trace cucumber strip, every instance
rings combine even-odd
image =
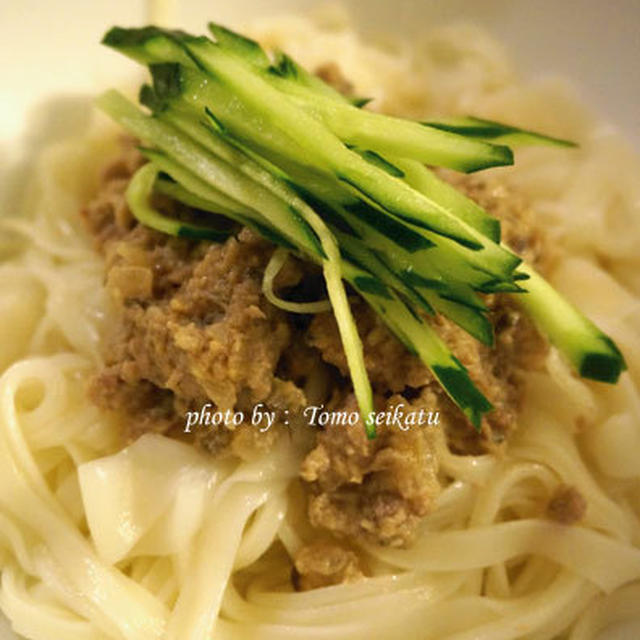
[[[298,64],[284,52],[276,51],[276,61],[268,70],[270,74],[284,78],[319,94],[335,100],[339,100],[356,106],[361,107],[370,102],[369,98],[356,97],[352,98],[348,98],[339,92],[333,87],[314,74],[310,73]]]
[[[491,167],[513,164],[513,155],[508,147],[471,139],[415,122],[363,110],[350,104],[319,95],[310,95],[308,91],[292,82],[274,77],[273,84],[292,99],[298,106],[319,118],[344,142],[363,148],[374,149],[381,153],[418,160],[423,163],[446,167],[467,173]]]
[[[413,313],[393,292],[380,282],[384,295],[371,293],[358,285],[358,276],[362,276],[363,272],[347,262],[343,268],[345,276],[354,287],[376,311],[391,330],[412,353],[416,354],[429,369],[449,396],[478,431],[481,427],[482,417],[493,408],[485,396],[476,388],[464,366],[453,354],[431,326]]]
[[[184,190],[198,207],[208,211],[216,211],[237,222],[252,229],[276,245],[291,250],[299,252],[299,248],[280,233],[270,222],[241,204],[227,198],[178,163],[169,158],[164,152],[143,147],[142,152],[153,164],[176,181],[176,185],[185,185]],[[171,190],[180,201],[183,194],[175,188]],[[313,254],[306,257],[320,263],[320,259]],[[162,184],[168,181],[159,180],[161,190]],[[183,226],[187,226],[191,223],[183,222]],[[191,204],[187,198],[184,204]]]
[[[492,292],[495,282],[507,290],[515,290],[512,283],[502,280],[494,270],[478,267],[474,259],[477,255],[452,241],[394,218],[382,217],[380,211],[370,204],[357,199],[343,191],[339,183],[331,177],[312,174],[299,167],[289,167],[289,175],[284,174],[266,161],[263,166],[287,181],[293,190],[326,220],[331,227],[363,239],[371,246],[390,254],[403,269],[410,269],[426,278],[438,278],[443,284],[449,281],[459,280],[484,292]],[[206,146],[206,139],[201,139]]]
[[[527,293],[513,296],[514,300],[523,308],[539,329],[573,366],[580,376],[599,381],[615,384],[621,374],[627,367],[623,356],[613,341],[600,330],[568,301],[556,291],[553,287],[528,265],[522,265],[521,270],[530,277],[526,282]]]
[[[498,220],[488,214],[472,200],[466,197],[453,187],[438,178],[421,163],[412,159],[394,157],[385,158],[375,151],[371,150],[361,150],[356,147],[352,148],[366,159],[382,168],[395,177],[404,177],[406,182],[415,189],[426,195],[453,212],[459,217],[495,242],[500,242],[500,224]],[[343,104],[347,103],[347,99],[341,94],[334,91],[332,97],[337,101]],[[311,90],[315,88],[303,82],[306,88]]]
[[[252,151],[246,152],[244,148],[235,141],[230,141],[227,136],[208,125],[206,121],[194,117],[194,113],[192,108],[179,101],[174,101],[155,117],[178,129],[192,140],[232,165],[248,177],[267,189],[290,207],[297,210],[308,209],[308,206],[295,190],[289,187],[283,179],[283,175],[271,165],[261,163],[257,158],[252,157]]]
[[[299,109],[246,65],[206,39],[185,38],[183,44],[189,52],[208,72],[204,78],[196,69],[181,67],[181,89],[185,97],[201,108],[208,106],[222,123],[253,148],[274,153],[305,165],[314,164],[319,170],[332,173],[359,192],[364,193],[392,214],[409,219],[474,249],[485,249],[484,261],[499,261],[508,273],[513,269],[512,256],[494,244],[483,243],[483,236],[450,213],[379,168],[373,166],[345,147],[333,134],[314,118]],[[336,105],[336,101],[327,98],[327,104]],[[358,115],[366,113],[353,108]]]
[[[148,26],[140,28],[130,28],[114,27],[107,31],[101,43],[116,50],[139,63],[146,64],[157,62],[169,61],[196,67],[200,66],[184,46],[184,41],[188,39],[195,40],[207,38],[193,36],[184,32],[167,30],[154,26]]]
[[[272,74],[295,81],[300,84],[325,95],[336,98],[343,96],[338,91],[315,75],[310,73],[294,61],[290,56],[279,50],[275,51],[273,64],[258,42],[216,23],[210,22],[207,27],[214,37],[217,44],[227,51],[242,58],[247,62],[258,69],[265,70]],[[359,105],[367,104],[367,99],[355,98]]]
[[[419,227],[413,227],[406,221],[391,217],[384,212],[344,191],[339,182],[332,176],[317,174],[297,165],[287,165],[286,168],[293,184],[303,185],[306,192],[313,189],[316,201],[341,201],[343,212],[345,207],[369,226],[377,228],[382,234],[409,252],[439,244],[445,248],[432,258],[453,274],[457,272],[448,265],[452,259],[444,260],[446,255],[454,253],[461,265],[470,264],[469,268],[464,268],[464,278],[481,286],[485,281],[505,278],[505,267],[493,268],[483,263],[482,269],[488,271],[492,278],[488,278],[475,268],[481,257],[484,261],[484,250],[477,252],[466,249],[455,242]],[[175,97],[157,117],[176,126],[213,152],[236,164],[240,161],[239,168],[296,206],[290,193],[284,193],[281,180],[273,176],[273,171],[265,168],[268,163],[256,168],[260,161],[253,161],[233,146],[240,144],[235,140],[229,141],[227,134],[209,128],[206,135],[199,129],[203,125],[194,119],[195,110],[186,101]],[[505,252],[509,260],[509,273],[521,260],[510,253]],[[473,222],[477,225],[477,217]]]
[[[162,101],[162,109],[154,116],[186,134],[193,141],[201,145],[218,157],[222,159],[279,197],[290,206],[295,208],[305,206],[296,193],[289,189],[280,176],[274,174],[273,167],[266,168],[251,151],[243,147],[235,140],[230,140],[228,135],[212,119],[213,115],[206,107],[204,112],[195,112],[191,106],[177,96],[170,100],[163,100],[154,94],[154,101]],[[154,81],[158,78],[159,67],[166,67],[171,65],[155,65],[151,68],[154,73]],[[161,71],[162,75],[169,71]]]
[[[480,309],[470,307],[452,300],[445,299],[437,291],[410,284],[406,281],[381,257],[368,249],[365,245],[350,237],[338,232],[334,232],[344,250],[345,256],[348,260],[374,275],[383,283],[394,290],[417,308],[421,308],[430,315],[437,311],[447,317],[482,343],[488,346],[493,345],[493,327],[485,314],[486,308]]]
[[[452,299],[472,308],[484,309],[484,304],[473,292],[473,287],[485,291],[488,282],[501,282],[466,263],[465,251],[456,244],[409,225],[397,228],[398,223],[378,224],[377,212],[364,202],[347,204],[332,203],[331,198],[336,199],[329,184],[321,186],[318,198],[293,183],[300,194],[325,220],[335,232],[340,231],[358,239],[370,249],[387,256],[398,273],[406,272],[411,281],[410,285],[437,286],[440,292],[447,292]],[[436,241],[447,247],[432,246]],[[304,182],[303,177],[295,176],[300,182]],[[410,234],[422,234],[415,237]]]
[[[299,85],[305,87],[318,94],[337,100],[348,100],[338,91],[312,73],[310,73],[289,56],[282,51],[276,51],[276,60],[269,70],[270,73],[281,78],[287,78]]]
[[[327,222],[334,233],[342,238],[346,235],[358,240],[369,249],[380,255],[390,257],[385,262],[393,263],[393,271],[407,275],[406,285],[436,288],[440,293],[466,307],[483,311],[485,306],[482,300],[475,295],[470,284],[475,283],[479,290],[489,281],[487,275],[465,265],[463,261],[454,261],[438,247],[431,248],[422,239],[420,243],[414,243],[406,233],[412,230],[408,227],[397,234],[386,225],[380,227],[374,223],[375,218],[357,214],[360,207],[333,205],[308,193],[301,187],[294,184],[303,199]]]
[[[261,78],[249,73],[232,58],[212,54],[214,48],[210,46],[201,54],[206,56],[203,62],[216,79],[203,86],[203,76],[195,70],[182,69],[183,96],[197,108],[203,110],[206,105],[223,124],[250,146],[260,152],[274,152],[270,159],[277,165],[281,156],[303,166],[312,165],[318,170],[335,176],[361,195],[368,197],[390,213],[441,234],[475,250],[486,249],[487,256],[506,264],[510,272],[514,263],[495,246],[483,241],[482,236],[444,209],[347,148],[317,120],[296,107]],[[234,98],[237,94],[241,95],[242,105]]]
[[[407,183],[420,192],[429,196],[452,211],[459,217],[495,242],[500,242],[500,224],[498,220],[488,214],[472,200],[466,197],[450,185],[439,179],[421,163],[405,158],[386,159],[373,150],[362,150],[354,146],[353,150],[369,161],[379,166],[395,177],[405,177]],[[342,104],[349,104],[347,98],[327,85],[318,78],[310,74],[290,60],[286,68],[294,70],[281,76],[292,80],[299,80],[304,77],[304,81],[297,83],[311,92],[319,90],[322,95],[329,97]]]
[[[135,173],[128,186],[125,194],[127,203],[134,217],[141,223],[146,226],[166,234],[184,238],[203,239],[219,242],[226,240],[232,233],[228,230],[221,230],[214,226],[210,227],[201,224],[187,223],[169,217],[157,211],[150,203],[151,198],[159,169],[151,164],[146,164]]]
[[[262,291],[266,298],[275,306],[289,312],[301,314],[313,314],[323,312],[331,311],[331,302],[327,299],[310,302],[298,302],[288,301],[278,297],[273,288],[274,281],[280,271],[286,262],[289,256],[289,252],[285,249],[277,247],[265,269],[262,285]]]
[[[376,433],[373,418],[374,408],[372,391],[365,364],[362,343],[354,320],[351,311],[342,279],[342,269],[340,252],[335,238],[319,216],[312,210],[306,218],[311,226],[318,235],[326,257],[322,263],[323,272],[329,297],[338,327],[356,397],[368,437],[375,438]]]
[[[271,73],[294,81],[313,90],[334,98],[344,99],[350,103],[360,107],[368,103],[372,99],[358,97],[346,98],[334,88],[317,76],[299,65],[285,53],[279,50],[275,50],[273,64],[270,63],[269,57],[257,42],[216,23],[210,22],[207,27],[219,45],[226,50],[244,59],[258,69],[266,69]]]
[[[166,179],[163,175],[159,175],[155,188],[156,192],[160,193],[189,207],[221,216],[220,220],[229,224],[228,217],[233,216],[235,211],[218,204],[212,201],[198,196],[187,190],[178,182],[173,179]],[[152,153],[146,156],[151,157]]]
[[[490,120],[469,116],[454,118],[450,118],[434,120],[423,123],[427,126],[445,131],[462,135],[466,137],[505,144],[510,146],[541,145],[568,147],[577,147],[575,142],[512,126]]]
[[[455,211],[456,215],[493,241],[499,243],[501,234],[499,220],[490,215],[474,202],[452,186],[439,178],[424,165],[414,160],[395,158],[390,161],[403,172],[406,182],[415,189],[430,197],[451,211]]]
[[[452,282],[443,279],[439,273],[434,273],[434,277],[426,278],[410,269],[397,270],[398,275],[405,284],[429,298],[430,293],[437,295],[439,299],[451,301],[466,308],[477,312],[484,313],[487,309],[485,304],[464,281]]]
[[[217,44],[234,54],[241,57],[254,66],[261,69],[266,69],[271,66],[271,62],[269,58],[258,43],[251,39],[214,22],[209,22],[207,26],[209,31],[214,37]]]
[[[335,88],[321,80],[319,77],[309,72],[298,64],[289,56],[283,51],[277,50],[275,53],[275,62],[269,69],[270,73],[281,78],[286,78],[315,92],[326,96],[335,99],[343,97]]]
[[[483,312],[468,307],[452,300],[446,300],[436,293],[432,292],[427,293],[423,293],[428,299],[436,310],[464,330],[481,343],[489,347],[493,346],[494,342],[494,331],[493,326],[487,317]],[[418,288],[418,291],[422,293],[422,289]]]
[[[392,264],[395,272],[402,276],[406,283],[413,287],[418,286],[434,288],[444,295],[469,307],[484,310],[485,306],[481,299],[473,293],[473,288],[482,289],[490,279],[484,274],[464,264],[464,259],[456,260],[441,247],[407,247],[403,236],[401,241],[386,228],[372,224],[372,220],[364,216],[356,216],[354,208],[336,207],[328,223],[336,230],[345,231],[334,219],[335,215],[346,223],[351,236],[360,239],[363,244],[380,255],[387,256],[385,262]]]
[[[258,215],[245,206],[229,197],[215,188],[211,186],[174,160],[164,152],[150,147],[138,147],[144,157],[151,161],[170,177],[174,182],[162,179],[158,181],[158,190],[188,205],[230,217],[240,214],[244,218]]]
[[[406,284],[436,287],[441,292],[467,306],[483,310],[485,305],[474,293],[470,283],[476,283],[478,288],[482,288],[489,277],[465,265],[463,260],[455,261],[439,247],[430,248],[428,244],[414,244],[408,242],[407,233],[411,228],[404,229],[399,233],[385,225],[379,226],[374,223],[374,219],[365,215],[356,215],[358,209],[353,207],[331,206],[319,200],[320,206],[311,198],[309,202],[314,209],[320,213],[335,233],[339,231],[358,240],[369,249],[380,255],[388,256],[387,262],[393,265],[393,270],[399,274],[404,273],[408,274]]]
[[[334,230],[342,249],[343,256],[349,261],[377,278],[387,286],[391,287],[406,298],[412,301],[415,306],[420,308],[430,315],[434,315],[434,310],[425,297],[419,294],[394,273],[380,257],[368,250],[366,246],[349,236]]]
[[[179,183],[183,184],[196,199],[202,204],[206,204],[205,210],[214,210],[253,230],[275,244],[291,250],[300,250],[297,246],[287,238],[267,220],[258,213],[227,197],[193,174],[186,168],[168,157],[164,152],[144,147],[143,154],[164,172]],[[308,258],[313,259],[315,255],[309,254]]]
[[[322,255],[322,250],[317,237],[300,215],[262,186],[249,179],[240,171],[182,134],[178,130],[157,118],[147,116],[142,113],[122,95],[115,91],[108,91],[100,96],[97,101],[98,106],[126,129],[142,139],[153,143],[208,184],[214,184],[216,188],[227,196],[245,205],[248,211],[259,210],[289,241],[306,253]]]
[[[344,247],[345,257],[376,276],[417,308],[421,308],[429,314],[433,314],[434,310],[444,315],[482,343],[489,346],[493,345],[493,328],[486,316],[486,308],[480,299],[476,305],[474,300],[471,305],[461,293],[451,294],[447,290],[440,292],[432,288],[427,288],[403,277],[403,274],[392,268],[385,259],[376,253],[368,250],[365,245],[339,233],[335,232],[340,244]],[[464,301],[458,302],[461,297]],[[444,296],[449,295],[449,300]]]

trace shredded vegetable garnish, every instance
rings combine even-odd
[[[285,264],[290,254],[285,248],[277,247],[265,269],[263,280],[262,290],[264,295],[273,305],[282,309],[293,313],[308,314],[312,314],[324,312],[332,310],[331,303],[329,299],[307,302],[297,302],[285,300],[279,297],[274,290],[274,283],[275,279]]]
[[[476,429],[492,406],[473,383],[467,371],[430,325],[429,315],[441,313],[488,346],[494,338],[482,294],[498,292],[516,296],[538,327],[584,377],[614,383],[627,366],[615,344],[500,241],[500,222],[433,173],[425,164],[467,172],[513,163],[513,152],[506,144],[544,144],[569,147],[571,142],[469,116],[421,123],[363,110],[364,101],[346,98],[279,51],[270,57],[256,42],[213,23],[208,27],[214,39],[151,27],[139,29],[112,28],[102,42],[150,68],[151,84],[141,87],[140,102],[150,110],[147,115],[114,90],[100,96],[99,106],[146,145],[141,149],[149,161],[134,177],[127,196],[133,213],[141,223],[170,234],[199,237],[200,225],[168,219],[149,205],[153,189],[203,212],[217,213],[250,228],[278,246],[266,270],[263,287],[266,298],[288,311],[311,313],[326,309],[328,301],[295,304],[276,297],[272,284],[288,253],[321,265],[347,359],[356,396],[369,436],[374,438],[373,403],[360,340],[342,280],[347,281],[380,316],[397,338],[424,363]]]

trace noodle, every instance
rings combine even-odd
[[[102,284],[103,265],[81,228],[77,212],[95,187],[96,168],[114,152],[113,136],[95,127],[81,138],[56,145],[42,155],[31,189],[34,195],[23,216],[1,220],[1,227],[17,247],[0,266],[0,511],[0,606],[18,632],[33,640],[209,640],[295,640],[395,638],[422,640],[545,639],[568,631],[571,640],[588,640],[612,622],[636,617],[640,593],[640,379],[640,233],[638,161],[614,133],[596,125],[558,81],[525,84],[517,79],[499,46],[474,28],[434,30],[423,42],[385,50],[362,44],[345,24],[322,30],[308,20],[287,18],[255,27],[264,44],[282,47],[312,69],[340,50],[340,66],[359,94],[375,97],[379,108],[408,115],[473,113],[581,140],[581,149],[567,154],[542,148],[519,151],[515,167],[495,170],[504,182],[528,198],[559,250],[551,281],[616,339],[630,367],[618,386],[608,387],[576,379],[553,349],[543,370],[528,374],[528,397],[505,455],[460,456],[450,452],[441,430],[434,438],[441,471],[449,480],[410,549],[363,547],[372,578],[299,593],[290,590],[290,558],[309,537],[309,525],[300,525],[304,505],[293,487],[304,452],[303,435],[280,439],[266,456],[252,462],[229,456],[214,459],[179,441],[149,433],[121,450],[118,419],[100,411],[85,399],[85,378],[102,363],[99,339],[110,312]],[[561,484],[577,488],[589,506],[580,525],[568,526],[549,521],[543,507]],[[320,396],[324,382],[319,376],[309,382],[308,397]]]

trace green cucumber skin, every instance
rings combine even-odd
[[[342,204],[344,220],[344,208],[350,209],[349,213],[359,215],[360,222],[364,222],[367,226],[376,228],[377,223],[383,226],[377,229],[386,237],[385,243],[389,238],[401,248],[411,253],[420,249],[424,249],[437,243],[446,247],[443,251],[437,250],[429,261],[433,263],[441,263],[445,271],[456,273],[449,264],[451,261],[446,258],[447,252],[454,252],[463,259],[459,263],[459,269],[467,261],[471,263],[469,268],[465,268],[458,276],[476,284],[480,289],[488,279],[473,268],[474,252],[470,252],[463,249],[454,242],[418,228],[413,230],[408,222],[394,219],[379,212],[351,195],[346,194],[345,201],[353,204]],[[316,193],[316,203],[327,198],[329,194],[339,192],[340,186],[334,187],[330,176],[323,177],[317,176],[316,184],[321,184],[317,180],[323,180],[327,184]],[[159,115],[175,123],[179,123],[178,115],[182,109],[183,102],[177,99],[174,106],[170,106]],[[512,255],[510,269],[519,264],[520,259]],[[302,182],[306,176],[305,171],[297,171],[300,175],[297,181]],[[496,271],[492,269],[492,276],[499,282]],[[206,145],[208,140],[200,138],[201,142]],[[293,167],[290,171],[291,175],[297,170]],[[309,188],[315,183],[307,181]],[[364,217],[371,214],[369,221]],[[218,135],[210,131],[212,136]],[[197,134],[190,132],[192,136]],[[296,184],[295,179],[292,184]]]
[[[345,100],[335,100],[328,96],[313,95],[293,82],[276,78],[271,80],[276,87],[286,94],[301,107],[321,118],[336,135],[347,143],[365,149],[373,149],[379,153],[414,159],[423,163],[446,167],[467,173],[493,167],[513,164],[513,154],[509,148],[477,140],[471,140],[457,134],[414,122],[362,110]]]
[[[563,147],[578,147],[575,142],[550,136],[537,132],[531,131],[489,120],[470,116],[424,122],[425,126],[482,140],[515,146],[543,145]]]
[[[221,179],[214,181],[219,187],[223,183],[229,191],[226,195],[244,204],[249,212],[255,207],[263,211],[269,206],[271,211],[280,221],[282,226],[291,236],[289,240],[301,246],[309,254],[323,254],[317,239],[308,225],[294,224],[286,204],[276,197],[263,186],[247,178],[239,169],[212,155],[201,145],[181,134],[172,126],[158,119],[144,115],[126,99],[116,92],[107,92],[98,99],[98,105],[127,129],[141,138],[152,141],[163,151],[173,156],[206,182],[210,182],[212,174]]]
[[[421,320],[400,300],[387,288],[388,297],[381,298],[357,287],[356,278],[360,271],[357,267],[347,264],[344,269],[345,277],[371,306],[377,311],[384,322],[399,340],[427,366],[449,396],[476,429],[480,430],[483,416],[494,408],[482,393],[474,386],[465,367],[451,353],[446,345],[429,325]]]
[[[379,298],[383,298],[389,300],[393,299],[388,289],[378,280],[370,276],[366,276],[356,276],[353,280],[353,284],[357,289],[359,291],[368,295],[373,295]]]
[[[524,310],[541,332],[564,356],[582,377],[613,384],[617,382],[621,373],[628,368],[621,352],[612,340],[562,296],[545,280],[528,265],[523,265],[520,270],[530,276],[526,283],[527,293],[514,295],[513,298]]]
[[[393,214],[411,218],[416,223],[429,226],[435,231],[472,247],[485,247],[485,261],[497,261],[508,274],[511,268],[505,251],[491,242],[483,246],[482,235],[404,184],[351,152],[336,138],[299,109],[293,107],[285,97],[260,78],[249,73],[227,54],[205,39],[187,38],[183,44],[189,54],[207,68],[210,77],[203,81],[201,77],[195,83],[208,97],[208,106],[214,104],[222,110],[215,115],[249,144],[262,146],[305,164],[311,159],[321,171],[331,172],[364,188],[372,199],[377,200]],[[294,141],[297,134],[312,143],[311,148],[303,149]],[[197,72],[193,69],[183,68],[184,79]],[[242,103],[233,100],[235,91],[244,97]],[[256,131],[267,131],[268,135],[256,138]],[[170,44],[167,48],[173,48],[175,43],[167,36]],[[181,49],[178,56],[183,60],[185,54]],[[153,55],[147,51],[146,62]],[[168,61],[155,59],[151,62],[164,62]],[[284,135],[283,130],[291,131],[289,135]],[[224,108],[232,103],[233,109]]]
[[[226,231],[202,225],[187,223],[167,217],[154,209],[150,204],[150,200],[159,169],[152,164],[143,166],[132,178],[125,194],[127,202],[134,216],[141,224],[166,234],[191,239],[204,239],[216,242],[222,242],[232,235],[231,231]]]
[[[500,223],[498,219],[488,214],[473,201],[465,196],[452,186],[440,179],[423,165],[415,161],[403,159],[392,158],[392,162],[404,172],[406,182],[415,189],[423,193],[428,193],[441,204],[453,211],[466,222],[474,227],[481,233],[494,242],[499,243],[501,238]]]
[[[387,172],[390,176],[398,178],[405,178],[405,173],[400,168],[392,163],[374,150],[368,149],[361,149],[355,146],[346,145],[364,159],[375,166]]]
[[[260,69],[266,69],[270,67],[271,63],[268,57],[257,42],[223,26],[209,21],[208,26],[209,31],[214,37],[217,44],[235,54],[246,59],[251,64]]]

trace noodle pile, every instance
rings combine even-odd
[[[458,456],[449,451],[441,432],[437,444],[441,471],[450,481],[422,525],[416,543],[408,549],[363,548],[373,578],[296,594],[290,587],[290,559],[305,540],[304,503],[294,483],[304,451],[295,435],[282,439],[259,461],[208,457],[184,443],[149,433],[121,451],[117,419],[98,410],[85,397],[85,381],[100,364],[99,336],[108,316],[102,263],[81,227],[78,211],[94,189],[97,169],[115,150],[114,136],[95,131],[47,150],[41,157],[24,215],[2,219],[0,284],[0,509],[0,606],[18,633],[34,640],[203,640],[386,639],[453,640],[550,639],[568,630],[571,640],[588,640],[611,622],[636,616],[640,593],[640,383],[640,186],[638,161],[613,132],[594,123],[557,80],[524,84],[515,76],[498,45],[469,27],[436,30],[420,43],[381,50],[363,44],[340,22],[323,31],[307,20],[290,18],[261,25],[257,32],[265,45],[279,45],[311,69],[338,51],[342,73],[354,83],[357,94],[376,98],[375,107],[407,116],[470,113],[580,141],[577,151],[536,148],[518,152],[516,166],[492,172],[527,198],[558,251],[551,282],[614,338],[630,366],[616,387],[577,380],[553,349],[542,372],[529,373],[527,399],[506,455]],[[545,505],[563,484],[576,488],[588,504],[584,520],[571,527],[546,518]]]

